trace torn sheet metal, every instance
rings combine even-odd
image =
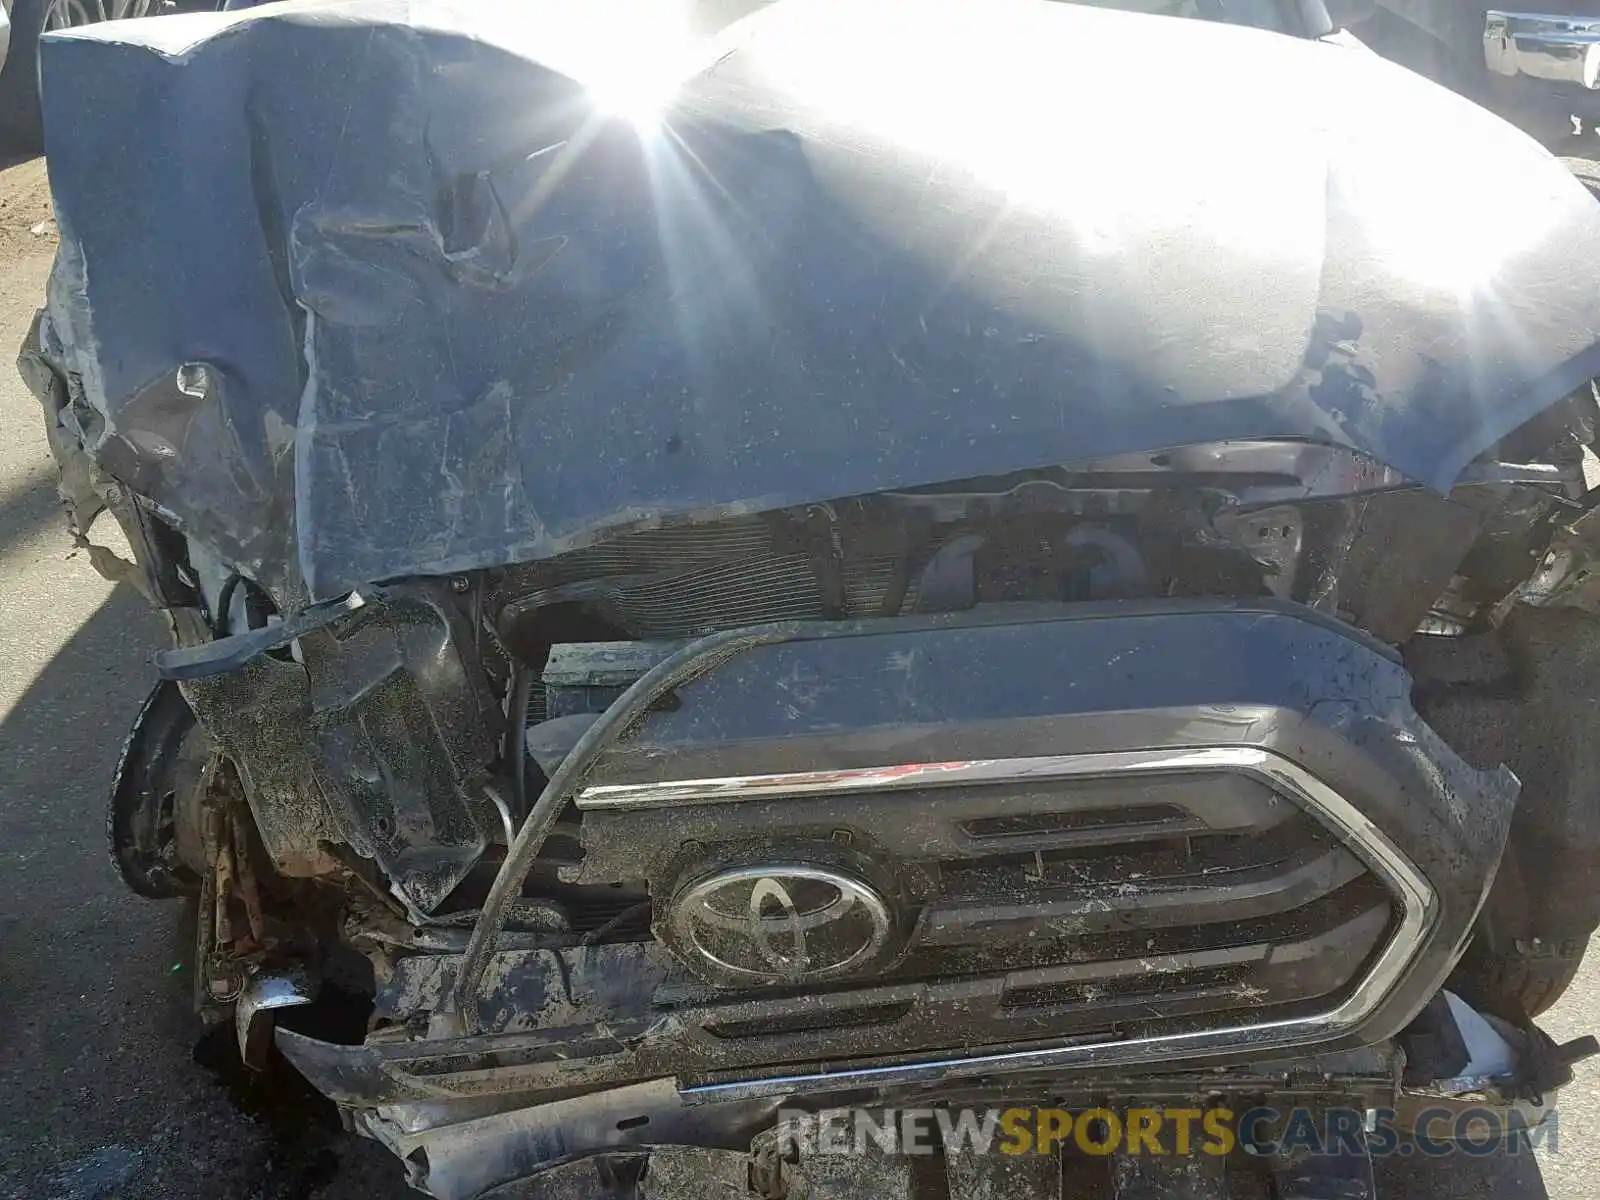
[[[694,6],[626,0],[535,0],[512,6],[427,0],[349,0],[86,27],[44,45],[46,128],[62,239],[46,322],[93,411],[96,461],[265,585],[286,611],[373,580],[546,557],[626,526],[788,505],[1208,440],[1275,437],[1347,444],[1440,489],[1498,438],[1600,371],[1600,210],[1555,161],[1509,126],[1375,56],[1245,29],[1027,0],[776,0]],[[1159,153],[1138,153],[1176,114],[1205,137],[1161,137]],[[1136,59],[1084,47],[1138,46]]]

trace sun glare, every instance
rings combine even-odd
[[[693,36],[691,22],[692,0],[618,0],[600,5],[583,0],[559,0],[539,6],[539,22],[530,25],[529,36],[538,38],[529,48],[540,59],[582,85],[597,109],[605,115],[624,119],[643,127],[654,127],[683,81],[697,69],[704,39]]]

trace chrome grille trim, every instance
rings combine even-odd
[[[581,808],[630,809],[679,804],[742,801],[766,797],[832,794],[1158,772],[1223,771],[1249,775],[1293,800],[1337,833],[1392,892],[1401,908],[1397,928],[1362,979],[1336,1007],[1320,1014],[1217,1029],[895,1064],[694,1085],[682,1088],[686,1100],[721,1101],[822,1092],[857,1086],[896,1086],[975,1077],[993,1073],[1135,1065],[1198,1054],[1261,1054],[1332,1040],[1359,1027],[1392,991],[1423,944],[1436,916],[1436,898],[1430,885],[1405,854],[1354,805],[1302,766],[1264,748],[1234,746],[1029,757],[592,787],[579,794]]]
[[[575,802],[583,810],[624,810],[823,794],[830,795],[1037,780],[1042,781],[1132,773],[1243,770],[1263,756],[1277,757],[1251,748],[1206,748],[1117,752],[958,761],[644,783],[592,786],[581,790]]]

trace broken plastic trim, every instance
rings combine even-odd
[[[478,1032],[477,997],[492,947],[504,925],[509,908],[557,816],[609,744],[660,697],[728,657],[751,648],[812,636],[829,636],[830,623],[788,622],[711,634],[688,645],[656,666],[630,686],[583,735],[533,804],[490,889],[457,972],[449,1006],[469,1032]],[[834,623],[844,631],[859,632],[861,623]]]
[[[297,969],[286,973],[254,975],[248,980],[234,1005],[235,1030],[242,1061],[255,1071],[265,1069],[273,1042],[274,1023],[272,1015],[278,1009],[312,1004],[314,997],[309,980],[304,971]]]
[[[360,593],[352,592],[343,598],[313,606],[286,621],[195,645],[172,648],[156,653],[154,662],[162,678],[175,681],[193,680],[225,673],[239,668],[266,652],[283,647],[298,638],[332,623],[340,618],[365,607],[366,601]]]

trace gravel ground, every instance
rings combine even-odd
[[[153,680],[147,658],[161,636],[157,620],[136,595],[103,582],[64,534],[36,405],[10,370],[0,365],[0,1197],[34,1200],[96,1197],[381,1197],[406,1195],[398,1167],[378,1147],[343,1136],[289,1079],[244,1080],[217,1076],[195,1061],[172,909],[127,895],[112,874],[102,840],[105,789],[125,730]],[[1595,1067],[1587,1064],[1561,1101],[1559,1150],[1534,1159],[1387,1164],[1384,1169],[1388,1197],[1589,1199],[1600,1196]],[[20,343],[41,294],[55,242],[42,163],[28,162],[0,170],[0,360]],[[1545,1024],[1560,1040],[1584,1033],[1600,992],[1600,969],[1593,962]]]

